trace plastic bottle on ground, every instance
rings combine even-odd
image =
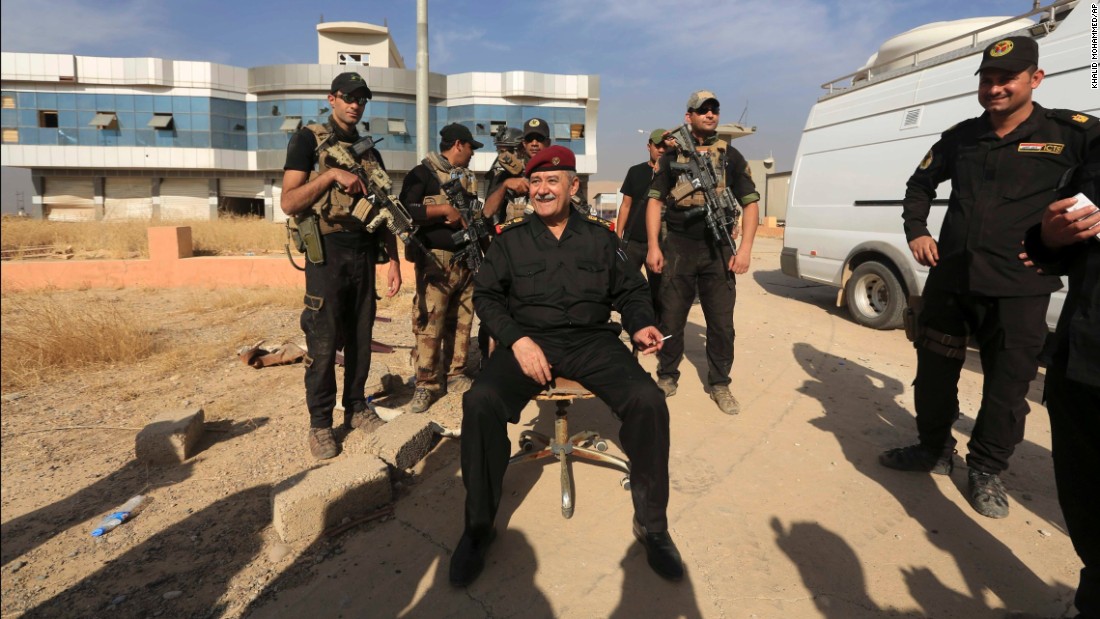
[[[102,519],[97,527],[90,533],[94,537],[99,537],[123,523],[131,518],[138,509],[145,499],[144,495],[136,495],[107,515]]]

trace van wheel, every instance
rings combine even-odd
[[[875,329],[895,329],[902,325],[906,301],[904,291],[897,277],[891,269],[879,262],[869,261],[856,266],[844,290],[848,309],[856,323]]]

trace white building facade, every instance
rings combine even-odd
[[[0,109],[2,129],[0,165],[31,169],[34,191],[29,214],[56,220],[105,220],[139,218],[165,220],[212,219],[224,214],[257,215],[278,222],[284,218],[279,206],[285,149],[290,136],[305,124],[324,122],[330,113],[326,98],[332,78],[344,71],[359,71],[373,91],[359,131],[374,136],[396,185],[416,162],[415,70],[408,70],[384,27],[354,22],[332,22],[318,25],[319,64],[296,64],[241,68],[212,63],[151,58],[105,58],[58,54],[3,52],[0,57]],[[465,125],[488,147],[477,153],[470,167],[483,174],[493,162],[492,136],[503,126],[518,127],[534,116],[548,121],[555,142],[575,150],[582,180],[596,172],[596,134],[600,79],[590,75],[554,75],[519,71],[499,73],[430,74],[429,143],[436,147],[439,128],[454,121]]]

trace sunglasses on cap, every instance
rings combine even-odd
[[[712,104],[707,104],[693,110],[694,113],[698,115],[705,115],[712,112],[716,115],[720,115],[720,106]]]
[[[348,104],[357,104],[363,107],[369,101],[369,97],[365,96],[356,96],[354,95],[341,93],[335,96],[343,101]]]

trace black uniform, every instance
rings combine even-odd
[[[648,250],[648,240],[646,226],[646,212],[649,198],[648,192],[655,171],[648,161],[640,163],[629,168],[620,190],[623,195],[631,197],[631,207],[622,234],[628,262],[632,268],[640,270],[644,266]],[[646,275],[651,291],[651,297],[656,310],[658,307],[661,274],[652,271],[646,266]]]
[[[1095,525],[1100,509],[1100,495],[1096,491],[1100,470],[1100,240],[1092,239],[1054,251],[1042,245],[1039,225],[1028,231],[1026,247],[1029,257],[1049,275],[1069,275],[1069,288],[1056,331],[1053,357],[1047,368],[1045,397],[1051,420],[1052,452],[1059,500],[1074,547],[1084,563],[1075,602],[1081,617],[1100,616],[1100,530]],[[1082,192],[1096,203],[1100,201],[1100,138],[1091,142],[1089,161],[1069,193]]]
[[[337,350],[344,349],[345,366],[342,402],[346,418],[367,405],[364,390],[370,366],[372,333],[376,310],[375,271],[379,235],[359,230],[334,230],[322,236],[325,258],[323,265],[306,261],[305,307],[299,323],[305,335],[308,351],[305,373],[306,401],[312,428],[332,427],[337,390],[335,371]],[[289,142],[285,169],[311,173],[318,162],[316,137],[308,128],[301,128]],[[335,139],[352,143],[359,138],[357,133],[342,133],[334,123]],[[373,157],[381,166],[381,155],[373,149],[365,157]]]
[[[678,380],[680,373],[678,369],[684,350],[684,328],[697,289],[706,322],[706,352],[708,363],[708,386],[728,385],[734,357],[734,330],[733,314],[736,297],[735,287],[727,285],[727,261],[710,236],[703,217],[703,207],[680,209],[669,203],[664,214],[668,232],[662,248],[665,260],[660,289],[658,294],[662,334],[671,335],[658,355],[658,376]],[[726,182],[735,198],[743,205],[757,202],[759,198],[745,159],[735,148],[728,147],[724,166]],[[677,150],[673,149],[661,156],[648,196],[663,201],[670,201],[669,192],[677,180],[669,165],[676,160]],[[706,143],[713,143],[713,136]]]
[[[655,323],[646,283],[637,270],[629,269],[616,254],[620,241],[604,221],[572,211],[561,238],[557,240],[540,218],[534,215],[506,224],[490,248],[475,280],[474,305],[479,318],[493,330],[501,345],[490,358],[463,400],[461,468],[467,495],[465,513],[467,532],[479,541],[489,534],[498,507],[510,450],[505,423],[516,423],[525,404],[544,388],[522,373],[510,346],[523,336],[531,337],[542,349],[556,376],[565,376],[581,383],[621,415],[620,441],[631,463],[631,488],[637,520],[653,532],[667,531],[669,413],[661,392],[617,337],[623,328],[609,321],[612,306],[620,312],[630,334]]]
[[[1050,293],[1061,287],[1059,279],[1041,276],[1017,259],[1027,229],[1041,220],[1042,211],[1056,199],[1056,189],[1064,173],[1085,160],[1088,141],[1098,135],[1095,120],[1068,110],[1047,110],[1036,104],[1031,115],[1003,139],[995,134],[987,114],[963,122],[944,133],[909,180],[902,214],[907,240],[929,235],[927,217],[939,183],[950,178],[952,189],[938,244],[939,263],[931,269],[924,290],[918,328],[924,334],[917,338],[918,366],[914,390],[920,444],[934,452],[954,447],[951,426],[959,414],[957,385],[969,335],[975,338],[980,349],[984,378],[982,403],[968,447],[967,466],[983,473],[997,474],[1006,469],[1015,446],[1023,439],[1025,417],[1029,410],[1025,397],[1038,366],[1038,357],[1047,333],[1045,318]]]

